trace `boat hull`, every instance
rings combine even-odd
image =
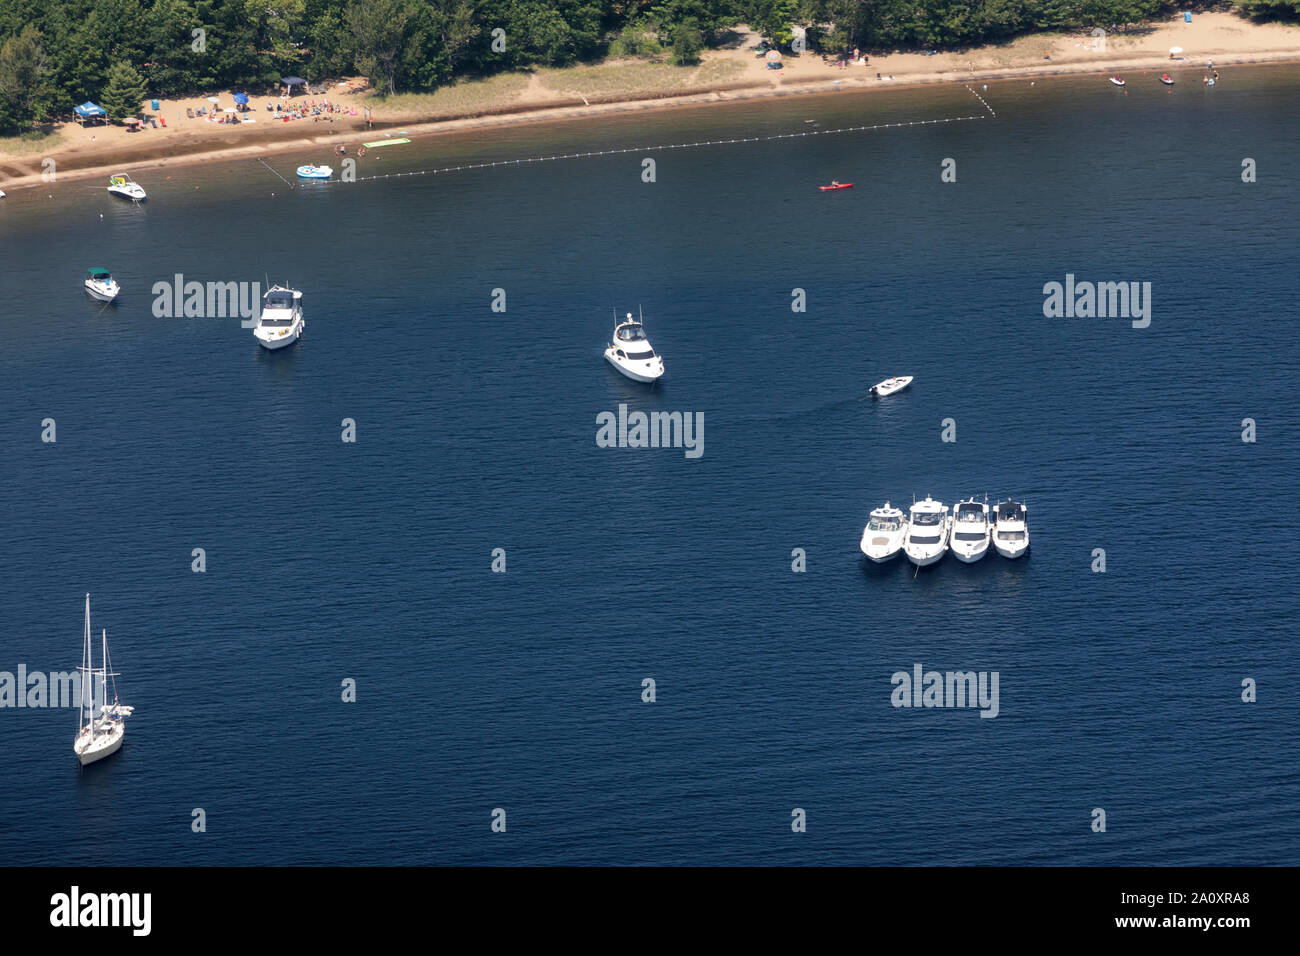
[[[941,560],[947,552],[947,547],[932,554],[924,553],[917,554],[912,550],[904,548],[904,552],[909,560],[915,565],[919,567],[931,565]]]
[[[259,344],[265,349],[273,351],[286,348],[294,344],[302,336],[302,329],[300,328],[281,336],[268,337],[256,336]]]
[[[1028,551],[1028,542],[1018,542],[1014,544],[1005,544],[998,542],[995,538],[993,545],[998,554],[1005,558],[1014,559],[1021,557]]]
[[[955,548],[951,548],[953,555],[960,561],[967,563],[974,563],[980,560],[987,554],[988,548],[988,543],[986,543],[977,550],[966,553]]]
[[[888,538],[877,536],[870,539],[864,536],[860,544],[860,549],[868,559],[876,563],[885,563],[896,558],[903,548],[901,540],[895,543],[891,543]]]
[[[647,383],[653,382],[662,377],[663,372],[661,364],[655,371],[646,371],[630,367],[618,360],[611,349],[607,349],[605,353],[606,360],[616,369],[628,378],[638,382]]]
[[[111,755],[119,750],[124,739],[124,727],[119,723],[106,735],[102,734],[95,738],[93,742],[88,741],[85,735],[79,736],[74,744],[74,750],[81,765],[85,766],[103,759]]]
[[[125,200],[137,203],[145,201],[147,196],[142,193],[136,194],[129,191],[109,187],[107,191],[116,196]]]
[[[115,300],[120,290],[115,287],[110,290],[104,290],[96,286],[89,282],[85,283],[85,289],[88,295],[97,300],[107,302],[111,302]]]

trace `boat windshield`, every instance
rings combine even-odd
[[[974,541],[985,540],[987,536],[987,532],[958,531],[955,535],[955,539],[963,541]]]
[[[648,351],[636,352],[627,351],[626,356],[629,360],[646,360],[654,358],[655,354],[653,350],[646,350]]]
[[[264,309],[292,309],[293,305],[293,297],[291,292],[269,292],[264,298]]]
[[[869,530],[876,531],[896,531],[900,526],[899,521],[895,518],[872,517],[868,526]]]
[[[940,535],[926,536],[913,534],[910,541],[914,544],[938,544],[940,540]]]
[[[978,507],[972,506],[966,506],[958,510],[957,517],[959,521],[966,522],[979,522],[984,520],[984,514]]]
[[[616,334],[618,339],[628,342],[639,341],[645,341],[647,338],[641,325],[637,324],[620,326]]]
[[[936,526],[940,524],[942,519],[942,514],[939,512],[914,512],[912,518],[912,524],[915,526]]]
[[[997,520],[1002,522],[1011,521],[1024,521],[1024,511],[1019,505],[1009,504],[999,506],[997,513]]]

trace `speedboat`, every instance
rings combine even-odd
[[[263,306],[259,321],[254,330],[254,335],[262,346],[270,350],[277,350],[291,345],[301,337],[305,328],[305,321],[302,308],[302,292],[279,286],[272,286],[263,297]]]
[[[129,175],[123,174],[116,174],[110,177],[110,184],[106,189],[110,193],[135,202],[142,202],[148,197],[142,187],[133,181]]]
[[[1121,87],[1126,85],[1124,79],[1118,75],[1114,75],[1109,78],[1111,83],[1117,86]]]
[[[298,167],[297,172],[298,177],[306,179],[329,179],[332,175],[332,167],[328,166],[305,165]]]
[[[994,525],[992,535],[992,542],[995,549],[999,554],[1007,558],[1018,558],[1029,549],[1029,532],[1027,522],[1027,508],[1021,503],[1013,501],[999,502],[994,509]]]
[[[914,502],[910,509],[910,517],[904,538],[903,549],[909,560],[918,566],[925,566],[939,561],[948,549],[951,520],[949,516],[947,507],[928,496],[921,502]]]
[[[631,313],[627,313],[626,319],[616,325],[612,342],[604,353],[605,358],[627,377],[639,382],[654,382],[664,374],[663,358],[656,354],[646,336],[641,320],[634,320]]]
[[[907,526],[907,522],[903,512],[887,501],[883,507],[875,509],[870,513],[869,521],[863,532],[859,549],[874,562],[883,563],[895,557],[902,548]]]
[[[902,376],[887,379],[870,388],[870,394],[877,397],[881,397],[889,395],[906,388],[913,380],[913,376]]]
[[[960,502],[954,507],[950,546],[955,557],[964,562],[972,563],[986,555],[990,542],[989,507],[987,503],[975,502],[974,497]]]
[[[1176,82],[1166,73],[1162,73],[1159,78],[1161,83],[1171,86]]]
[[[96,267],[87,270],[87,277],[83,283],[87,293],[97,300],[111,302],[116,298],[120,290],[118,285],[112,277],[110,272],[106,269]]]

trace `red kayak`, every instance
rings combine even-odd
[[[819,186],[819,190],[823,191],[852,188],[854,184],[852,183],[840,183],[831,185]]]

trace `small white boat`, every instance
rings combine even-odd
[[[902,548],[907,526],[906,518],[901,510],[891,506],[888,500],[883,507],[875,509],[870,513],[869,521],[863,532],[860,544],[861,551],[874,562],[883,563],[895,557]]]
[[[978,502],[972,497],[957,504],[954,508],[950,544],[950,548],[955,557],[966,563],[972,563],[981,559],[987,552],[990,542],[989,505],[985,502]]]
[[[74,741],[74,752],[82,766],[104,759],[120,749],[125,735],[125,719],[133,713],[133,707],[121,705],[118,701],[115,679],[118,674],[112,671],[108,653],[106,629],[103,633],[101,668],[94,669],[90,627],[89,593],[86,598],[83,638],[83,663],[79,670],[83,675],[79,716],[79,732]],[[113,678],[114,699],[111,705],[107,702],[107,682]],[[100,711],[96,715],[95,679],[98,678]]]
[[[1027,507],[1021,503],[1013,501],[999,502],[994,509],[994,522],[992,534],[992,543],[996,551],[1004,557],[1013,559],[1022,556],[1029,548],[1029,532],[1027,522]]]
[[[870,388],[870,394],[877,397],[881,397],[889,395],[902,390],[909,386],[913,380],[913,376],[900,376],[887,379]]]
[[[642,320],[633,320],[631,313],[627,313],[625,321],[616,324],[611,344],[604,352],[605,358],[617,369],[629,378],[639,382],[654,382],[664,374],[663,360],[653,349],[645,333]]]
[[[116,174],[110,177],[110,184],[106,190],[112,194],[136,202],[144,201],[147,197],[143,188],[132,180],[130,176],[125,174]]]
[[[1118,75],[1112,75],[1109,79],[1112,84],[1122,87],[1126,85],[1125,80]]]
[[[84,286],[87,293],[97,300],[108,302],[114,301],[120,291],[119,287],[107,269],[96,267],[87,270],[87,277],[84,282]]]
[[[948,549],[951,520],[949,516],[947,507],[928,496],[924,501],[913,503],[903,545],[904,552],[911,561],[918,566],[925,566],[939,561]]]
[[[297,168],[297,174],[300,178],[311,179],[329,179],[332,175],[332,167],[327,166],[304,165]]]
[[[254,334],[260,344],[269,350],[277,350],[291,345],[301,337],[305,329],[305,320],[302,307],[302,292],[280,286],[272,286],[263,297],[262,311],[258,323],[254,329]]]

